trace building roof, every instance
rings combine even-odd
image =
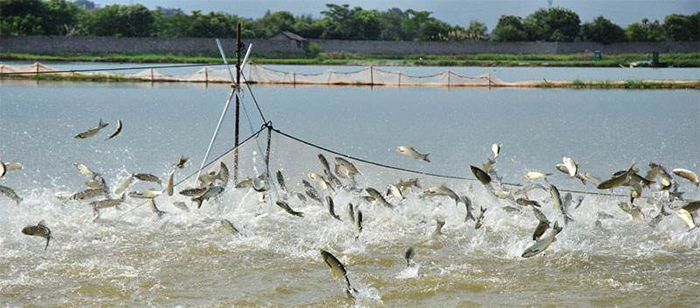
[[[300,41],[305,41],[306,39],[294,33],[287,31],[283,31],[278,34],[278,35],[282,35],[286,37],[291,40]]]

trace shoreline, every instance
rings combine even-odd
[[[251,57],[251,61],[260,64],[287,65],[332,65],[341,66],[345,65],[362,66],[439,66],[503,67],[629,67],[631,63],[638,63],[637,67],[643,67],[650,58],[650,54],[632,54],[604,55],[601,61],[593,61],[590,54],[472,54],[445,56],[439,55],[415,55],[399,57],[395,56],[367,55],[343,53],[321,53],[313,57],[309,56],[285,57],[277,54],[261,55]],[[187,56],[167,54],[151,54],[133,55],[125,54],[103,55],[40,55],[32,54],[0,53],[0,61],[43,61],[66,62],[106,62],[129,63],[191,63],[222,64],[221,58],[217,56]],[[700,67],[700,53],[668,53],[661,54],[659,60],[664,67],[681,68],[693,68]]]

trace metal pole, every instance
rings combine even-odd
[[[370,65],[370,84],[371,86],[374,85],[373,78],[373,67],[374,66]]]
[[[239,135],[239,124],[240,104],[239,95],[236,95],[235,99],[234,138],[234,183],[238,183],[238,157]],[[240,80],[241,74],[240,70],[241,60],[241,52],[243,48],[241,40],[241,23],[238,23],[236,37],[237,35],[236,54],[237,59],[236,68],[236,87],[240,88]]]

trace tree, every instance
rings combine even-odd
[[[378,19],[379,25],[381,30],[379,40],[394,41],[409,40],[408,36],[403,32],[401,26],[404,20],[408,19],[408,15],[398,8],[392,8],[384,12],[380,12],[378,15]]]
[[[152,13],[143,5],[137,4],[135,5],[110,5],[93,11],[88,14],[83,22],[85,34],[99,36],[137,37],[144,37],[151,36],[154,32],[154,26],[155,19]]]
[[[531,40],[540,41],[572,42],[579,37],[580,29],[580,20],[578,15],[574,12],[568,9],[557,7],[546,9],[539,9],[527,17],[525,21],[525,27],[528,31],[528,36]]]
[[[696,41],[700,40],[698,35],[700,31],[700,12],[693,15],[683,15],[675,14],[667,15],[664,20],[663,26],[667,39],[674,41]]]
[[[52,0],[48,1],[30,0],[0,0],[0,12],[2,12],[2,18],[0,21],[0,32],[5,35],[63,35],[69,33],[75,27],[79,8],[74,4],[65,0]]]
[[[502,15],[493,31],[493,39],[496,41],[528,41],[528,34],[525,28],[525,26],[521,18],[517,16],[507,15]]]
[[[376,10],[364,10],[360,7],[356,7],[351,10],[347,4],[343,5],[330,4],[326,4],[327,10],[321,12],[325,20],[324,24],[325,28],[320,38],[330,39],[353,40],[374,40],[378,38],[381,33],[380,26],[378,20],[378,14]]]
[[[660,25],[658,19],[651,23],[646,17],[640,22],[634,23],[629,25],[625,31],[629,41],[638,42],[656,42],[665,41],[666,39],[663,27]]]
[[[619,25],[615,24],[602,16],[598,16],[591,22],[584,23],[581,29],[582,38],[584,41],[597,42],[607,44],[617,42],[622,42],[626,40],[625,31]]]
[[[482,22],[475,20],[470,21],[469,27],[466,30],[467,35],[469,36],[471,40],[488,40],[489,38],[488,34],[487,33],[488,29],[486,25]]]
[[[320,38],[323,33],[324,29],[324,22],[321,20],[314,20],[311,15],[301,15],[296,18],[295,23],[293,27],[293,32],[305,38],[309,38],[316,39]]]
[[[294,16],[290,12],[284,11],[278,11],[280,12],[269,13],[269,12],[262,17],[258,19],[253,23],[253,27],[257,29],[259,34],[258,37],[262,37],[267,38],[271,37],[283,31],[294,31],[294,26],[296,21]]]

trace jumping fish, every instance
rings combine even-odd
[[[494,159],[498,158],[499,155],[501,150],[502,144],[498,144],[494,143],[491,148],[492,152],[494,155]]]
[[[234,235],[236,235],[240,233],[238,229],[236,228],[235,227],[232,222],[227,219],[221,219],[220,222],[221,224],[226,230]]]
[[[429,158],[427,157],[431,154],[421,154],[416,151],[413,147],[407,146],[400,146],[396,148],[396,151],[407,156],[415,159],[419,159],[423,160],[427,162],[430,162]]]
[[[482,165],[483,169],[486,173],[490,173],[493,168],[493,165],[497,164],[495,159],[487,158],[487,162],[483,163]]]
[[[306,189],[305,191],[306,195],[310,197],[312,199],[322,204],[323,204],[323,202],[318,191],[307,181],[302,179],[302,183]]]
[[[330,166],[327,160],[324,155],[319,153],[317,156],[318,159],[321,165],[323,170],[326,171],[330,172],[331,171]]]
[[[279,200],[275,202],[278,206],[288,213],[294,216],[301,217],[303,217],[303,212],[294,211],[286,202],[282,200]]]
[[[196,197],[200,196],[206,192],[208,188],[206,187],[197,187],[195,188],[184,189],[178,193],[184,196],[195,197]]]
[[[665,211],[666,206],[662,204],[660,210],[658,214],[649,221],[649,226],[653,228],[655,228],[661,221],[664,217],[669,215],[672,214]]]
[[[81,201],[91,199],[102,196],[106,196],[105,190],[101,188],[91,188],[84,190],[77,193],[72,196],[72,199],[75,200]]]
[[[700,181],[697,175],[697,174],[692,171],[685,169],[679,168],[677,168],[672,170],[673,173],[688,180],[692,183],[697,187],[700,187]]]
[[[454,200],[456,205],[458,205],[460,199],[456,193],[451,189],[444,184],[441,185],[427,188],[424,192],[426,195],[433,196],[440,195],[442,196],[446,196]]]
[[[201,208],[203,202],[207,200],[211,199],[221,194],[224,190],[224,188],[220,186],[211,186],[201,195],[197,197],[192,198],[191,200],[196,203],[198,208]]]
[[[334,280],[343,277],[345,284],[345,291],[348,296],[352,296],[352,294],[357,292],[351,285],[344,265],[334,256],[330,253],[326,251],[321,249],[320,251],[323,261],[330,267],[332,277]]]
[[[336,164],[338,164],[345,168],[350,176],[352,176],[360,174],[359,170],[356,167],[356,166],[349,161],[341,157],[335,157]]]
[[[467,196],[462,196],[462,201],[465,205],[465,206],[467,213],[464,220],[465,222],[469,220],[470,218],[472,221],[476,221],[476,219],[473,215],[472,210],[473,212],[473,207],[471,199]]]
[[[558,222],[555,222],[548,236],[541,238],[535,242],[532,246],[528,247],[520,257],[527,258],[532,257],[542,252],[548,248],[551,244],[556,241],[556,235],[560,233],[562,229],[558,224]]]
[[[421,188],[418,178],[413,178],[406,181],[404,181],[400,180],[395,186],[398,187],[402,191],[411,187]]]
[[[579,195],[577,198],[577,203],[574,209],[574,210],[578,209],[581,205],[585,197],[583,195]]]
[[[524,174],[527,179],[533,180],[538,179],[545,179],[545,181],[547,177],[553,175],[550,173],[543,173],[534,171],[530,171]]]
[[[619,208],[625,212],[631,215],[634,220],[638,220],[641,221],[645,218],[644,217],[643,213],[640,208],[634,205],[632,205],[626,202],[622,202],[618,203]]]
[[[431,235],[431,239],[437,239],[442,233],[441,231],[444,225],[445,225],[445,221],[440,219],[436,219],[436,227],[432,234]]]
[[[559,191],[556,186],[552,185],[550,185],[549,191],[553,202],[553,204],[555,211],[557,211],[561,213],[564,218],[565,224],[567,224],[573,220],[569,215],[567,211],[568,209],[564,207],[564,203],[559,192]]]
[[[16,193],[12,188],[0,185],[0,195],[3,195],[11,199],[18,205],[23,201],[23,199],[19,197]]]
[[[381,194],[376,189],[369,187],[365,189],[368,194],[378,202],[383,205],[389,208],[393,208],[393,205],[387,202]]]
[[[600,183],[597,187],[599,189],[609,189],[623,185],[628,182],[630,181],[630,175],[633,171],[634,165],[634,163],[627,171],[617,176],[613,176],[613,177]]]
[[[168,179],[166,190],[168,196],[173,196],[174,192],[174,174],[176,170],[174,168],[170,173]]]
[[[175,165],[177,168],[182,169],[184,168],[185,164],[189,159],[187,156],[181,155],[180,159],[179,160]]]
[[[264,178],[259,176],[260,177],[253,178],[252,181],[252,188],[257,192],[265,192],[271,189],[269,182]]]
[[[122,129],[122,122],[121,120],[117,120],[116,128],[114,132],[105,139],[105,141],[109,140],[117,136],[117,135],[121,133]]]
[[[118,185],[114,192],[114,194],[119,195],[123,193],[126,189],[131,186],[135,179],[133,172],[132,174],[123,181]]]
[[[226,188],[227,185],[230,177],[230,172],[227,166],[224,162],[220,162],[220,169],[217,175],[217,178],[221,181],[220,186]]]
[[[356,216],[353,222],[353,226],[356,234],[355,239],[358,239],[363,229],[362,222],[363,224],[363,215],[361,211],[359,210],[356,211]]]
[[[21,170],[23,167],[22,163],[13,161],[14,162],[5,163],[5,167],[7,171],[14,171]]]
[[[539,221],[539,222],[534,231],[532,239],[536,241],[541,238],[541,237],[546,231],[550,226],[550,222],[548,221]]]
[[[331,216],[337,220],[340,221],[342,221],[339,216],[335,213],[334,208],[334,204],[333,200],[331,196],[326,196],[326,200],[328,205],[328,209]]]
[[[578,172],[578,166],[572,158],[564,156],[562,160],[564,164],[568,171],[569,176],[571,177],[575,177]]]
[[[158,183],[156,184],[162,185],[162,181],[156,176],[151,174],[145,173],[138,173],[134,175],[135,178],[142,181],[151,182]]]
[[[93,171],[85,165],[80,163],[74,163],[74,166],[78,169],[80,173],[84,175],[93,177],[100,174]]]
[[[407,267],[410,266],[411,262],[411,261],[415,255],[415,249],[412,247],[408,247],[404,254],[404,257],[406,261]]]
[[[151,189],[146,189],[148,190],[136,191],[132,191],[129,193],[129,197],[133,198],[144,199],[151,199],[161,195],[163,191],[159,190]]]
[[[218,177],[217,173],[212,170],[207,173],[201,174],[197,179],[201,186],[204,186],[212,184],[218,179]],[[251,186],[252,184],[252,179],[251,181]]]
[[[671,177],[663,166],[653,163],[649,163],[650,169],[647,174],[646,179],[650,181],[654,179],[654,178],[658,178],[662,189],[666,190],[672,187],[673,181]]]
[[[90,206],[93,207],[94,212],[98,212],[101,209],[109,208],[118,206],[120,204],[125,201],[126,194],[122,193],[121,197],[116,199],[111,199],[107,198],[107,199],[90,202]]]
[[[528,206],[528,205],[536,207],[541,207],[541,205],[536,201],[525,198],[520,198],[516,199],[516,201],[517,204],[523,206]]]
[[[299,193],[297,191],[296,196],[301,202],[306,202],[307,200],[305,196],[303,195],[305,194]]]
[[[153,197],[146,202],[146,204],[151,211],[155,214],[156,214],[158,218],[162,218],[166,213],[158,208],[155,202]]]
[[[52,237],[52,233],[50,229],[45,224],[44,220],[41,220],[37,225],[33,226],[27,226],[22,229],[21,232],[26,235],[42,237],[46,239],[46,243],[45,250],[48,248],[50,240]]]
[[[79,139],[84,139],[92,137],[96,135],[102,129],[107,126],[108,126],[108,124],[103,122],[102,119],[100,119],[97,127],[91,128],[74,136],[74,138]]]
[[[400,189],[396,186],[392,184],[388,184],[387,189],[387,196],[390,195],[394,196],[395,199],[401,200],[405,199]]]
[[[480,210],[481,210],[480,214],[476,219],[475,225],[475,229],[479,229],[481,228],[483,224],[483,220],[485,216],[485,212],[488,210],[485,208],[481,207]]]
[[[333,186],[328,182],[322,176],[317,173],[313,172],[308,172],[308,177],[324,190],[326,190],[330,192],[330,193],[334,195],[335,194],[335,190]]]
[[[488,185],[491,181],[491,177],[484,171],[474,166],[470,166],[470,168],[475,177],[484,185]]]
[[[516,195],[524,195],[528,193],[528,192],[538,188],[545,192],[548,191],[544,186],[538,183],[527,183],[520,188],[514,191],[513,194]]]
[[[347,212],[347,214],[351,222],[354,224],[355,218],[354,207],[352,203],[348,203]]]
[[[281,190],[285,192],[287,192],[287,190],[285,180],[281,170],[278,170],[276,173],[276,178]]]

